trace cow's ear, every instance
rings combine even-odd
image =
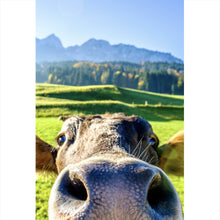
[[[157,149],[159,157],[159,167],[163,170],[168,174],[173,174],[179,176],[183,176],[184,174],[184,133],[185,132],[181,131],[176,134],[166,143],[162,146]]]
[[[70,116],[61,116],[57,119],[60,120],[64,121],[71,117],[73,116],[68,115]]]
[[[55,163],[57,154],[57,149],[40,139],[37,135],[36,137],[36,170],[45,171],[52,171],[56,173],[57,173],[57,168]]]

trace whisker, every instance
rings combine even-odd
[[[148,163],[153,164],[152,162],[154,161],[155,157],[154,156],[152,157],[151,158]],[[155,163],[154,164],[155,166]]]
[[[144,161],[148,162],[149,164],[151,160],[151,159],[149,154],[145,155]]]
[[[139,157],[141,160],[142,155],[144,159],[144,156],[147,154],[145,153],[148,153],[149,148],[151,144],[147,144],[149,145],[147,146],[146,147],[142,153],[141,153]],[[143,159],[142,159],[142,160],[143,160]]]
[[[141,153],[141,150],[142,146],[141,148],[142,144],[142,140],[139,145],[139,151],[137,155],[138,159]]]
[[[142,140],[144,136],[142,136],[142,137],[136,146],[132,153],[133,154],[136,156],[137,156],[136,151],[137,151],[139,146],[141,145],[142,141]],[[140,149],[139,150],[140,152]]]
[[[136,153],[138,145],[136,145],[136,146],[132,152],[133,155],[136,155]]]

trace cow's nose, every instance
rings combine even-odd
[[[50,204],[50,208],[56,209],[56,211],[62,217],[67,216],[71,219],[78,219],[79,216],[92,216],[96,219],[122,219],[115,217],[123,215],[126,220],[126,215],[131,219],[137,219],[139,214],[149,216],[145,219],[167,219],[176,216],[180,216],[181,208],[178,196],[173,186],[166,175],[159,169],[153,166],[147,164],[131,163],[115,164],[104,162],[106,163],[101,163],[88,164],[75,167],[76,166],[70,166],[63,170],[55,184],[51,193]],[[174,219],[179,219],[175,217]]]

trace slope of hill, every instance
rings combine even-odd
[[[142,48],[138,48],[132,45],[120,44],[115,45],[111,45],[108,41],[102,40],[91,39],[79,46],[77,45],[64,48],[59,38],[53,34],[45,38],[41,39],[36,38],[36,62],[49,61],[47,62],[72,60],[85,61],[97,62],[112,61],[123,61],[137,63],[143,62],[145,61],[158,62],[158,61],[171,63],[173,62],[180,63],[184,62],[180,59],[175,57],[169,53],[154,51]]]
[[[183,104],[183,96],[164,95],[148,92],[130,89],[121,88],[116,86],[91,86],[77,87],[46,84],[36,84],[36,116],[39,117],[57,116],[75,114],[93,114],[94,110],[98,114],[103,114],[106,112],[124,112],[129,115],[135,114],[140,116],[149,120],[158,121],[179,120],[183,120],[183,113],[184,109]]]

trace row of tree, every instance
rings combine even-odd
[[[46,82],[56,84],[71,85],[75,86],[94,85],[98,85],[113,84],[118,86],[132,88],[161,93],[174,94],[184,94],[184,65],[177,63],[153,62],[144,62],[140,64],[136,64],[124,62],[109,62],[103,63],[81,62],[73,61],[71,62],[45,63],[37,64],[36,69],[36,78],[37,82]]]

